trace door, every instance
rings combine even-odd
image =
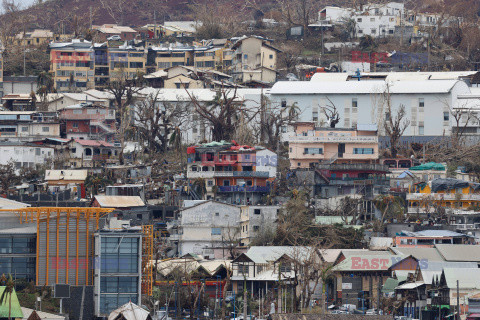
[[[345,153],[345,145],[344,143],[340,143],[339,145],[338,143],[338,156],[339,158],[343,158],[343,154]]]

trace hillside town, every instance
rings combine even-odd
[[[0,23],[0,320],[157,320],[190,319],[239,320],[480,320],[480,6],[468,8],[467,0],[420,5],[403,2],[318,3],[310,0],[276,0],[272,3],[248,0],[241,10],[228,2],[190,4],[195,15],[182,19],[154,3],[142,23],[127,20],[138,7],[128,8],[126,0],[101,0],[96,11],[91,5],[84,17],[66,16],[56,0],[46,0],[25,8],[4,0]],[[59,17],[53,25],[40,15]],[[100,8],[108,13],[99,18]]]

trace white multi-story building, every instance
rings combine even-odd
[[[449,135],[455,123],[452,111],[459,104],[459,96],[463,97],[471,95],[470,89],[464,81],[454,80],[406,80],[389,82],[381,81],[329,81],[317,82],[313,81],[277,82],[270,91],[271,99],[289,107],[295,103],[300,109],[298,121],[316,122],[319,126],[328,126],[328,120],[324,111],[335,107],[340,118],[337,128],[348,128],[355,127],[359,124],[377,124],[380,135],[384,134],[384,123],[386,118],[391,115],[395,116],[401,105],[406,109],[406,118],[411,121],[404,133],[405,136],[438,136]],[[391,107],[390,114],[388,108],[389,103]]]
[[[279,206],[241,206],[240,224],[241,228],[240,235],[241,246],[250,246],[255,238],[266,234],[275,232],[277,219],[280,208]]]
[[[5,165],[12,161],[15,165],[15,168],[18,170],[22,168],[34,168],[38,165],[42,165],[47,164],[49,159],[53,161],[54,155],[54,148],[50,147],[28,144],[17,142],[0,142],[0,165]]]
[[[322,21],[333,24],[343,24],[350,20],[352,20],[355,24],[355,30],[356,36],[361,37],[367,35],[374,37],[393,35],[395,32],[395,27],[401,24],[401,20],[404,9],[403,3],[390,2],[385,4],[367,4],[358,9],[348,8],[344,8],[328,6],[319,11],[319,20]]]

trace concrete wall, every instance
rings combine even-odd
[[[180,227],[182,231],[179,243],[180,256],[188,253],[205,254],[213,256],[214,252],[204,248],[211,248],[217,246],[223,246],[233,240],[238,239],[239,235],[237,224],[240,218],[240,208],[235,206],[211,201],[206,202],[180,211]]]

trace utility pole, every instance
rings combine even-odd
[[[246,320],[247,318],[247,312],[248,308],[247,299],[247,289],[246,280],[244,280],[244,284],[243,301],[243,319]]]
[[[457,302],[457,314],[456,319],[459,320],[460,320],[460,311],[459,294],[459,280],[457,280],[456,283]]]

